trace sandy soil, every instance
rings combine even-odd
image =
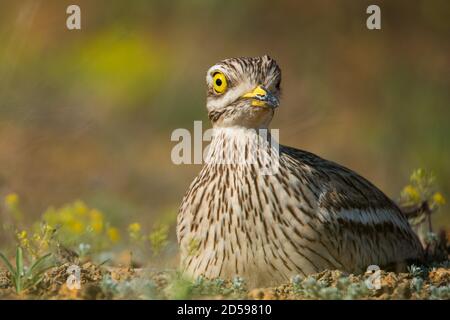
[[[228,281],[199,279],[193,283],[184,280],[174,271],[155,271],[143,269],[120,268],[100,266],[87,262],[81,265],[81,289],[77,290],[69,289],[66,282],[68,277],[67,270],[69,263],[49,270],[39,284],[18,295],[15,292],[6,270],[0,270],[0,299],[179,299],[316,299],[450,299],[450,270],[448,262],[438,266],[417,268],[406,273],[399,273],[380,271],[380,288],[368,289],[364,283],[370,275],[348,275],[336,270],[327,270],[304,279],[297,277],[290,282],[276,287],[247,290],[244,283],[239,280]]]

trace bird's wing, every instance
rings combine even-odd
[[[400,261],[412,259],[420,259],[422,252],[422,247],[418,238],[410,226],[406,218],[396,204],[374,185],[356,173],[349,169],[305,151],[284,147],[280,150],[295,166],[298,175],[303,181],[301,186],[308,189],[303,193],[312,198],[309,202],[317,204],[315,210],[328,237],[327,241],[337,251],[342,254],[343,265],[352,265],[359,262],[363,269],[371,264],[380,264],[384,265]]]

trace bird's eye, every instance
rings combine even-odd
[[[227,88],[227,82],[226,78],[224,74],[219,72],[215,72],[213,76],[213,86],[214,90],[217,94],[221,94],[224,93]]]

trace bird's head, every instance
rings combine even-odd
[[[209,117],[214,127],[231,127],[235,126],[242,127],[259,129],[260,128],[267,128],[274,114],[274,110],[279,104],[281,76],[281,71],[275,60],[266,55],[261,57],[247,58],[248,57],[226,59],[216,64],[209,69],[206,76],[207,86],[207,108]]]

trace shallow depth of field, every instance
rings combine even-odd
[[[450,266],[448,260],[450,213],[446,200],[450,197],[450,90],[450,41],[449,2],[444,0],[382,2],[382,31],[368,31],[365,26],[367,1],[227,1],[95,1],[78,1],[82,11],[82,31],[68,31],[65,24],[68,1],[3,1],[0,5],[0,185],[0,299],[188,299],[193,298],[308,299],[450,299]],[[403,273],[381,272],[381,289],[368,289],[368,275],[348,275],[335,270],[328,270],[304,279],[296,277],[276,288],[247,289],[244,279],[186,279],[179,271],[175,230],[177,208],[190,183],[200,169],[199,165],[176,165],[171,162],[171,132],[179,127],[193,131],[193,120],[202,120],[204,129],[209,128],[205,107],[205,73],[209,66],[226,57],[269,54],[277,60],[283,71],[283,96],[272,126],[279,129],[281,143],[308,150],[353,169],[370,180],[411,214],[410,219],[429,253],[427,264],[411,267]]]

